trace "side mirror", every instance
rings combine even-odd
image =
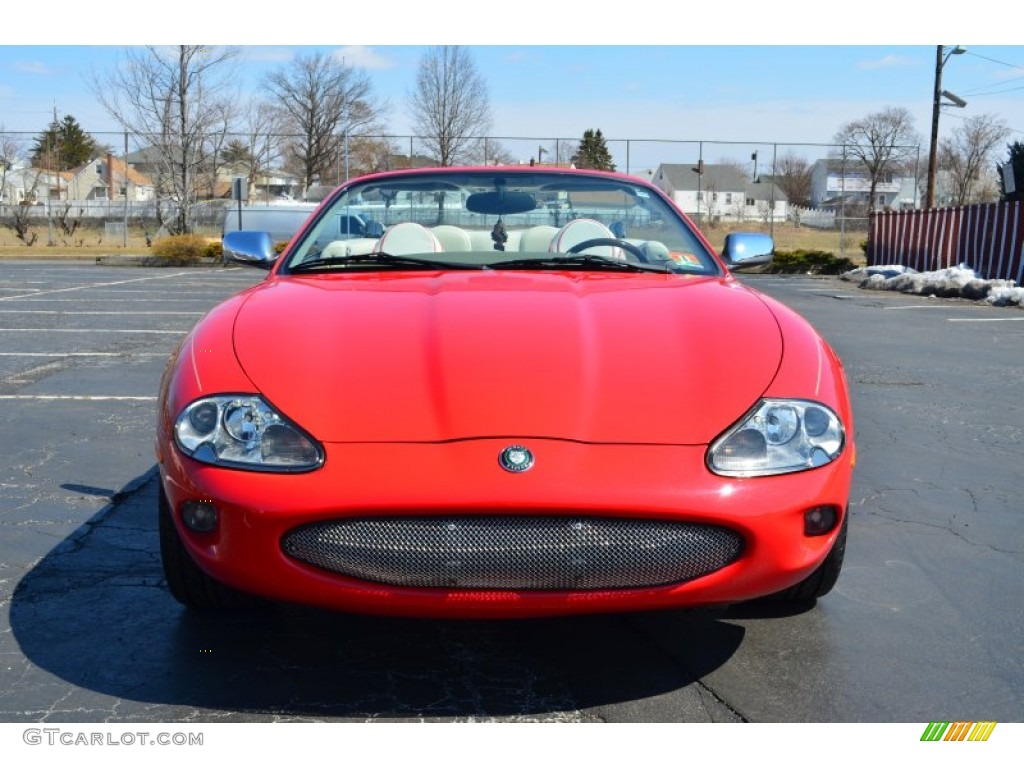
[[[266,269],[271,269],[279,256],[274,249],[274,243],[269,233],[256,231],[235,231],[224,235],[222,242],[222,249],[225,258],[237,262]]]
[[[771,263],[774,255],[774,243],[771,236],[763,233],[751,233],[730,233],[726,238],[721,256],[730,270],[735,270],[767,265]]]

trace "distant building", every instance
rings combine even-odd
[[[733,221],[785,221],[788,211],[788,199],[781,188],[767,180],[753,179],[733,165],[694,164],[661,164],[651,175],[650,182],[666,193],[688,216]]]
[[[92,161],[73,171],[68,184],[68,199],[80,201],[89,200],[98,200],[144,202],[155,199],[155,186],[149,177],[136,170],[121,159],[108,155]]]
[[[68,186],[73,174],[69,172],[50,171],[45,169],[17,167],[13,166],[6,169],[3,174],[3,187],[0,191],[0,202],[7,204],[42,204],[48,201],[63,201],[68,199]]]
[[[868,206],[870,193],[870,175],[860,164],[853,161],[830,158],[816,161],[811,167],[811,208],[838,208],[842,204]],[[915,208],[920,201],[920,194],[913,175],[887,171],[879,180],[875,189],[874,209],[896,208]]]

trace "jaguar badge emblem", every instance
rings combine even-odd
[[[520,445],[512,445],[505,448],[499,455],[499,462],[503,469],[510,472],[517,473],[523,472],[529,470],[533,465],[535,460],[531,451],[525,447]]]

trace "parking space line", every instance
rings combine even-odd
[[[107,311],[67,310],[40,310],[30,309],[16,310],[0,309],[0,314],[50,315],[109,315],[113,316],[132,315],[140,315],[144,316],[155,315],[192,316],[206,314],[198,311]]]
[[[124,396],[102,395],[0,395],[0,401],[88,401],[92,402],[111,401],[156,402],[156,396]]]
[[[1017,322],[1024,321],[1024,317],[1009,317],[1007,318],[947,318],[947,322],[959,322],[968,323],[972,322],[976,323],[995,322]]]
[[[166,357],[168,353],[132,352],[37,352],[0,352],[0,357],[40,357],[49,358],[72,357]]]
[[[165,334],[184,335],[188,330],[118,329],[85,329],[71,328],[65,329],[43,328],[0,328],[0,333],[15,332],[38,333],[52,334],[53,333],[97,333],[148,334]]]
[[[64,288],[40,291],[18,295],[6,296],[0,297],[0,301],[15,300],[26,297],[35,297],[46,295],[113,286],[156,280],[160,280],[187,275],[187,272],[179,272],[166,275],[151,276],[125,280],[71,286]]]
[[[958,308],[943,304],[920,304],[916,305],[910,305],[888,306],[883,308],[886,310],[914,310],[918,309],[935,310],[943,309],[948,310]],[[960,307],[964,309],[968,307]]]
[[[138,316],[162,315],[181,316],[195,316],[205,314],[204,312],[194,311],[113,311],[63,310],[40,310],[30,309],[16,310],[0,309],[0,314],[49,315],[78,315],[89,316],[93,315],[106,316],[123,316],[127,315]]]

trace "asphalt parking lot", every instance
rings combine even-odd
[[[439,720],[703,722],[927,722],[937,720],[1024,721],[1024,511],[1020,482],[1024,452],[1024,310],[869,292],[835,279],[754,277],[744,279],[806,315],[833,344],[846,364],[854,399],[859,459],[854,481],[848,562],[835,591],[811,610],[793,615],[767,614],[754,608],[507,622],[430,622],[341,615],[283,605],[228,617],[194,616],[181,609],[165,590],[158,556],[153,432],[156,387],[168,353],[200,316],[221,298],[262,279],[264,272],[244,268],[148,269],[48,262],[0,262],[0,716],[1,722],[151,722]]]

